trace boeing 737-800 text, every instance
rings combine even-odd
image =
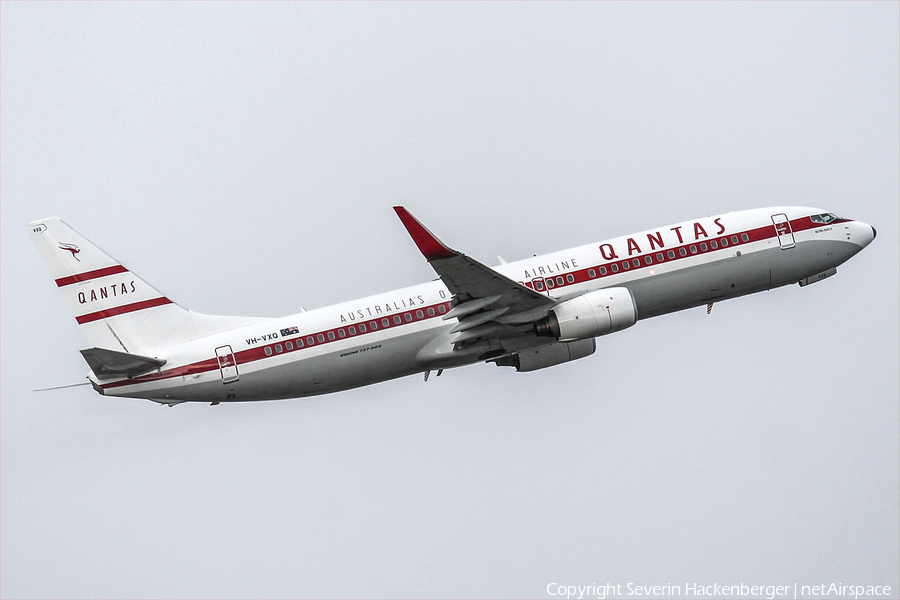
[[[771,207],[704,218],[491,267],[447,247],[403,207],[394,207],[401,221],[439,277],[432,282],[281,318],[226,317],[202,315],[180,307],[55,217],[36,221],[27,226],[91,347],[81,351],[91,370],[88,377],[95,390],[104,395],[143,398],[170,405],[187,401],[220,402],[295,398],[344,390],[400,377],[482,362],[529,372],[587,356],[595,351],[597,337],[625,329],[644,319],[791,284],[807,285],[832,276],[838,267],[874,240],[874,227],[818,209],[801,207]]]

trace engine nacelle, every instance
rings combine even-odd
[[[535,331],[538,336],[553,337],[562,342],[587,339],[619,331],[635,324],[637,317],[637,311],[633,296],[627,288],[619,287],[594,291],[561,303],[552,309],[547,316],[535,323]]]
[[[518,372],[529,372],[585,357],[593,354],[596,348],[596,341],[593,338],[571,342],[563,343],[555,342],[535,348],[520,351],[509,356],[504,356],[494,361],[499,366],[514,366]]]

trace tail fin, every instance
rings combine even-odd
[[[180,307],[72,229],[56,217],[36,221],[27,225],[30,233],[89,343],[92,347],[119,350],[132,354],[151,354],[157,350],[190,341],[197,338],[190,312]]]

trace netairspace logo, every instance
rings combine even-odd
[[[554,582],[547,585],[546,591],[549,596],[568,600],[620,598],[649,598],[653,597],[676,598],[681,597],[700,598],[704,597],[727,598],[764,598],[768,600],[774,600],[778,598],[852,598],[856,600],[860,598],[874,598],[890,596],[892,587],[888,586],[872,585],[846,585],[839,583],[812,585],[801,585],[796,583],[787,585],[749,585],[741,583],[734,585],[687,583],[683,586],[670,584],[662,585],[615,584],[565,585]]]

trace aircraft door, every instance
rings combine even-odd
[[[782,249],[787,249],[792,248],[796,245],[789,219],[784,213],[773,215],[771,218],[774,224],[779,243]]]
[[[217,347],[215,351],[223,383],[226,384],[239,380],[239,374],[234,354],[230,345]]]

